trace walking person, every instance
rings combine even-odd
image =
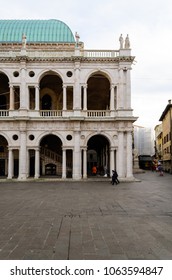
[[[120,183],[118,179],[118,175],[116,170],[112,170],[112,184],[113,186],[115,182],[117,186],[118,183]]]

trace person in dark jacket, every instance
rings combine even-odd
[[[118,183],[120,183],[118,179],[118,175],[116,171],[117,170],[112,170],[112,184],[113,186],[115,182],[117,186]]]

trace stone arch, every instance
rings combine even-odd
[[[98,73],[103,75],[108,79],[111,84],[112,82],[112,78],[109,72],[105,70],[98,70],[94,69],[90,71],[89,72],[86,76],[85,78],[85,82],[86,84],[88,80],[92,75],[97,74],[98,74]]]
[[[93,72],[89,77],[87,81],[87,109],[90,110],[101,110],[101,111],[110,109],[110,91],[111,85],[109,77],[104,73],[101,71],[95,71],[97,72]]]
[[[98,175],[102,176],[110,172],[110,141],[108,137],[100,133],[96,133],[96,134],[89,135],[91,136],[87,139],[87,174],[90,175],[92,174],[92,170],[94,166],[96,166]]]
[[[10,97],[10,90],[9,83],[10,85],[8,74],[7,76],[5,72],[0,71],[0,110],[7,110],[9,109]]]
[[[6,138],[1,132],[0,137],[0,177],[3,176],[7,176],[8,172],[8,142]]]
[[[63,144],[61,140],[57,135],[49,133],[49,134],[44,135],[40,140],[40,174],[44,176],[50,176],[54,175],[62,177],[62,144]]]
[[[45,110],[43,103],[44,96],[45,94],[50,97],[52,101],[52,105],[51,108],[47,108],[47,110],[62,110],[63,106],[63,81],[62,77],[55,72],[53,71],[49,71],[43,73],[40,80],[39,79],[40,97],[40,101],[41,109],[44,110]]]
[[[45,70],[45,69],[41,71],[37,76],[38,80],[38,83],[40,83],[40,82],[44,76],[49,75],[54,75],[60,77],[64,83],[63,75],[62,72],[58,71],[50,70]]]

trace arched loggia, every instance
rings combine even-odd
[[[97,174],[100,175],[104,175],[108,173],[109,175],[110,161],[110,155],[109,150],[110,152],[109,143],[109,142],[105,136],[101,135],[95,135],[90,138],[87,145],[87,172],[88,176],[92,174],[92,170],[93,166],[96,166],[97,168]]]

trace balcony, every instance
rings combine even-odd
[[[110,110],[89,110],[83,111],[83,110],[75,112],[74,110],[38,110],[40,111],[32,110],[27,111],[29,110],[24,111],[20,110],[0,110],[0,119],[3,118],[19,118],[24,117],[35,118],[33,117],[47,119],[55,118],[59,118],[68,117],[66,118],[72,117],[97,118],[114,117],[114,111],[112,116]]]

